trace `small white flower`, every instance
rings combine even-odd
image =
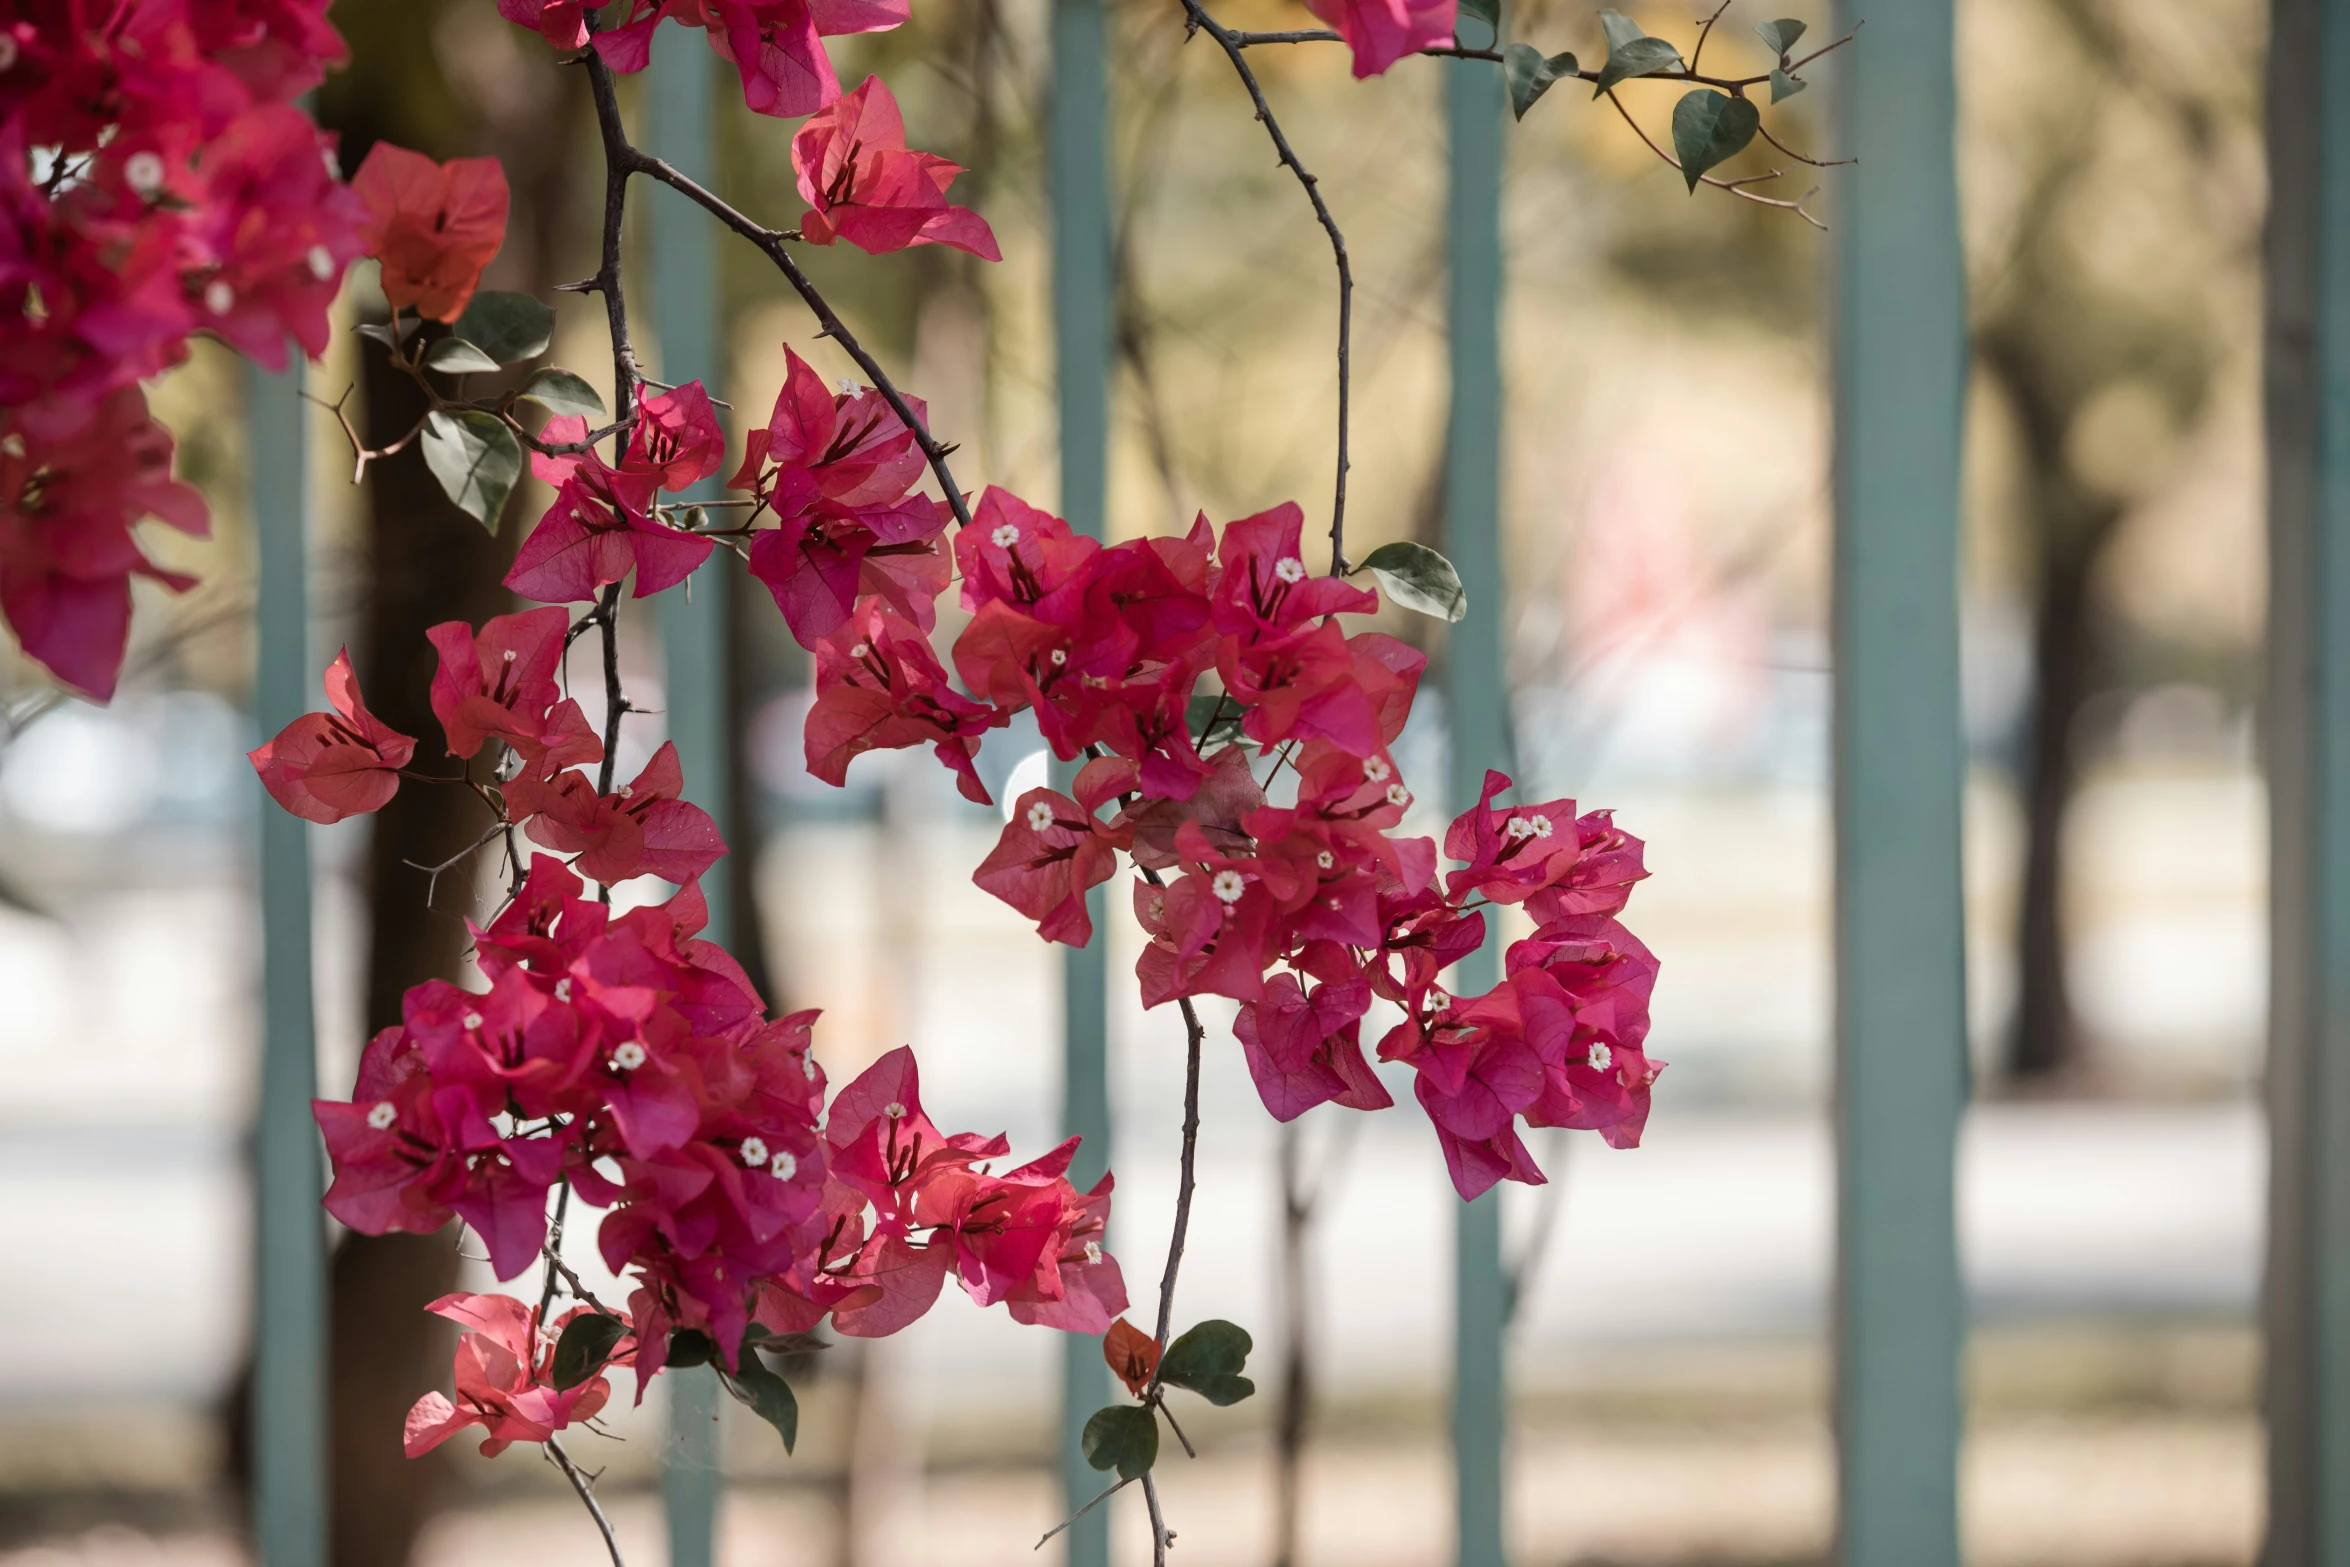
[[[1154,923],[1163,920],[1166,914],[1166,907],[1164,897],[1155,893],[1149,900],[1149,917]]]
[[[619,786],[615,792],[617,798],[625,800],[631,797],[633,793],[633,784],[624,784]]]
[[[509,648],[503,651],[501,657],[502,663],[511,664],[517,661],[517,650]]]
[[[1333,897],[1326,900],[1328,908],[1335,912],[1343,911],[1341,901],[1337,898]]]
[[[235,307],[237,297],[234,288],[225,280],[217,278],[207,285],[203,295],[203,301],[207,309],[214,315],[225,315]]]
[[[367,1123],[371,1128],[379,1131],[388,1130],[394,1125],[398,1118],[395,1106],[389,1101],[379,1101],[370,1108],[367,1114]]]
[[[622,1071],[632,1071],[644,1064],[647,1058],[647,1053],[642,1043],[633,1040],[623,1042],[613,1050],[610,1059],[613,1066]]]
[[[996,528],[990,535],[991,542],[998,547],[1007,549],[1017,543],[1020,537],[1018,525],[1011,523],[1005,523]]]
[[[860,642],[851,646],[850,653],[851,658],[855,660],[862,660],[867,657],[870,652],[869,643]]]
[[[1052,807],[1046,802],[1039,799],[1031,805],[1027,813],[1027,825],[1031,831],[1040,833],[1050,827],[1054,820]]]
[[[1068,655],[1066,649],[1056,648],[1050,652],[1050,661],[1056,667],[1066,666]]]
[[[483,1027],[485,1020],[481,1013],[468,1011],[462,1018],[462,1026],[469,1031],[476,1031]]]
[[[1409,805],[1411,798],[1410,792],[1400,781],[1389,785],[1385,793],[1385,798],[1389,804],[1400,808]]]
[[[1217,872],[1211,880],[1211,890],[1216,898],[1227,905],[1236,904],[1245,893],[1246,881],[1240,872],[1228,868]]]
[[[1532,817],[1533,835],[1537,838],[1547,838],[1551,836],[1555,827],[1550,818],[1543,816]]]
[[[907,1113],[906,1107],[902,1102],[890,1101],[884,1108],[885,1117],[891,1120],[903,1119]]]
[[[1335,864],[1335,857],[1332,851],[1326,849],[1318,852],[1316,858],[1318,866],[1324,870],[1332,869]]]
[[[795,1177],[798,1166],[796,1157],[787,1150],[773,1154],[770,1166],[771,1173],[778,1179],[788,1181]]]
[[[128,158],[124,166],[124,177],[131,188],[142,197],[150,197],[160,189],[165,181],[167,170],[163,158],[153,151],[141,151]]]
[[[1274,573],[1282,583],[1293,584],[1303,580],[1307,573],[1303,562],[1295,557],[1284,557],[1275,562]]]
[[[1440,986],[1431,986],[1427,993],[1428,1009],[1433,1013],[1440,1013],[1450,1010],[1453,1000],[1452,996]]]
[[[1587,1058],[1587,1065],[1596,1070],[1605,1071],[1612,1065],[1612,1051],[1605,1042],[1595,1041],[1590,1047]]]
[[[1100,1264],[1104,1255],[1101,1245],[1096,1241],[1088,1241],[1084,1248],[1084,1259],[1087,1266],[1094,1266]]]
[[[807,1080],[814,1081],[818,1074],[818,1067],[811,1054],[804,1054],[802,1058],[804,1075]]]
[[[1378,757],[1366,758],[1362,765],[1365,778],[1374,783],[1384,781],[1390,776],[1392,769],[1386,761]]]
[[[306,266],[315,280],[321,282],[329,281],[335,274],[336,264],[330,251],[323,244],[314,244],[306,254]]]
[[[336,151],[331,146],[321,148],[322,163],[329,177],[338,180],[343,176]]]
[[[747,1167],[756,1168],[766,1164],[769,1159],[769,1151],[762,1138],[755,1135],[744,1137],[740,1147],[740,1157]]]
[[[839,382],[840,394],[845,397],[855,397],[860,389],[858,383],[851,378],[843,377]]]
[[[1504,835],[1513,841],[1522,841],[1537,834],[1534,820],[1523,816],[1512,816],[1504,824]]]
[[[561,1002],[569,1002],[572,996],[572,981],[568,975],[559,979],[554,988],[554,997]]]

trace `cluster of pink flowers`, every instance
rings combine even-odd
[[[345,54],[325,15],[329,0],[149,0],[98,6],[79,0],[26,0],[0,13],[0,608],[25,651],[65,683],[100,699],[111,694],[124,651],[134,574],[185,588],[187,580],[149,565],[131,530],[149,514],[192,534],[207,530],[205,507],[193,491],[170,481],[171,437],[147,417],[139,382],[184,359],[191,334],[209,331],[260,362],[282,369],[289,336],[314,355],[327,346],[327,312],[348,262],[361,251],[361,205],[335,175],[333,145],[292,102]]]

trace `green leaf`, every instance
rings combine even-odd
[[[677,1329],[671,1333],[665,1368],[676,1369],[690,1368],[708,1364],[714,1356],[715,1345],[707,1335],[693,1329]]]
[[[1594,97],[1601,96],[1623,80],[1656,74],[1681,65],[1681,57],[1674,45],[1663,39],[1643,37],[1629,40],[1611,50],[1608,58],[1595,80]]]
[[[476,410],[441,410],[429,414],[420,440],[424,459],[450,500],[494,533],[507,499],[522,472],[523,452],[511,431],[495,416]]]
[[[580,376],[564,370],[551,368],[538,371],[519,395],[525,399],[536,402],[557,416],[575,416],[593,420],[605,416],[606,406],[599,392]]]
[[[1497,40],[1500,33],[1500,0],[1459,0],[1457,14],[1462,17],[1470,17],[1485,23]]]
[[[1116,1469],[1122,1480],[1137,1480],[1154,1466],[1158,1452],[1159,1436],[1153,1410],[1139,1405],[1111,1405],[1094,1412],[1081,1432],[1081,1450],[1089,1465],[1098,1470]]]
[[[1450,622],[1459,622],[1469,610],[1466,595],[1455,568],[1440,552],[1414,542],[1394,542],[1375,549],[1357,568],[1374,571],[1388,598],[1397,605]]]
[[[475,345],[500,364],[512,364],[544,353],[550,343],[556,319],[554,309],[530,294],[487,290],[477,292],[455,324],[455,335]]]
[[[1210,1320],[1199,1323],[1171,1342],[1158,1368],[1159,1381],[1195,1392],[1217,1406],[1231,1405],[1254,1394],[1254,1383],[1241,1374],[1253,1344],[1247,1331],[1228,1321]]]
[[[428,368],[450,374],[495,372],[499,367],[499,362],[474,344],[460,337],[449,337],[436,342],[427,353],[425,363]]]
[[[1226,700],[1219,692],[1194,691],[1187,705],[1187,724],[1195,738],[1195,748],[1203,751],[1212,744],[1234,741],[1250,744],[1242,732],[1241,725],[1245,710],[1241,703]]]
[[[1805,90],[1809,85],[1807,81],[1791,76],[1783,70],[1775,68],[1770,74],[1769,79],[1774,104]]]
[[[392,322],[362,322],[353,329],[360,335],[383,343],[388,347],[397,349],[408,330],[404,323]]]
[[[619,1317],[590,1312],[576,1317],[564,1328],[557,1342],[551,1373],[553,1387],[559,1391],[569,1390],[586,1382],[600,1370],[620,1340],[628,1331],[628,1324]]]
[[[1619,11],[1609,8],[1600,11],[1600,22],[1611,53],[1628,43],[1648,37],[1636,23]]]
[[[1577,60],[1571,52],[1544,58],[1534,46],[1513,41],[1504,52],[1504,69],[1514,116],[1520,119],[1557,80],[1574,77],[1578,70]]]
[[[795,1356],[829,1350],[831,1343],[813,1332],[777,1333],[754,1322],[746,1329],[742,1344],[779,1356]]]
[[[753,1355],[744,1353],[736,1371],[722,1374],[732,1394],[776,1429],[781,1436],[788,1455],[795,1447],[799,1412],[795,1394],[783,1378],[767,1368]]]
[[[1673,138],[1688,188],[1693,192],[1702,175],[1741,151],[1753,138],[1759,125],[1759,110],[1752,101],[1702,88],[1686,95],[1676,104],[1672,121]]]
[[[1754,32],[1778,58],[1785,59],[1796,43],[1807,30],[1807,24],[1800,19],[1781,18],[1757,24]]]

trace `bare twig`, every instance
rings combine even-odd
[[[1858,158],[1823,160],[1809,156],[1793,149],[1780,140],[1764,125],[1758,123],[1757,130],[1772,147],[1804,164],[1818,168],[1827,168],[1857,164]]]
[[[1699,175],[1699,182],[1725,191],[1756,204],[1793,212],[1816,229],[1825,231],[1825,227],[1801,205],[1817,188],[1794,200],[1771,198],[1757,194],[1744,187],[1784,177],[1784,170],[1773,170],[1766,173],[1729,181],[1722,180],[1710,175]],[[1661,159],[1677,171],[1683,170],[1681,163],[1656,143],[1631,115],[1611,88],[1605,95],[1644,144]]]
[[[1721,4],[1702,21],[1696,43],[1693,47],[1685,69],[1694,76],[1699,65],[1703,50],[1716,24],[1729,7],[1733,0],[1721,0]]]
[[[589,1477],[581,1472],[556,1438],[550,1435],[543,1446],[551,1461],[555,1463],[569,1481],[594,1520],[603,1538],[614,1567],[625,1567],[611,1524],[595,1497]]]
[[[1131,1482],[1122,1478],[1115,1481],[1083,1505],[1075,1512],[1041,1536],[1034,1549],[1040,1549],[1053,1538],[1064,1531],[1111,1496]]]
[[[1153,1474],[1147,1472],[1141,1477],[1153,1535],[1153,1567],[1166,1567],[1167,1553],[1176,1536],[1166,1528]]]
[[[1734,94],[1769,81],[1769,73],[1739,77],[1722,77],[1697,74],[1692,66],[1677,70],[1659,71],[1625,81],[1656,81],[1711,86]],[[1231,32],[1232,43],[1243,49],[1256,46],[1344,41],[1341,34],[1331,29],[1304,29],[1281,31]],[[1499,49],[1480,49],[1456,46],[1433,46],[1415,52],[1427,57],[1502,60]],[[1861,26],[1857,22],[1851,30],[1824,46],[1781,67],[1790,73],[1850,42]],[[1594,69],[1582,69],[1572,74],[1577,79],[1596,82],[1600,73]]]

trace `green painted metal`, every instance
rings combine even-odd
[[[1061,511],[1074,530],[1103,537],[1106,519],[1112,268],[1108,164],[1107,66],[1102,0],[1052,0],[1052,94],[1048,130],[1052,232],[1052,312],[1056,347]],[[1071,1178],[1087,1187],[1107,1168],[1112,1129],[1107,1060],[1107,939],[1104,893],[1098,887],[1088,896],[1097,934],[1089,946],[1064,953],[1063,1131],[1085,1139]],[[1077,1439],[1090,1412],[1111,1401],[1110,1377],[1095,1339],[1069,1334],[1062,1343],[1060,1466],[1065,1517],[1102,1489],[1102,1475],[1084,1462]],[[1086,1515],[1063,1533],[1070,1567],[1108,1567],[1110,1513],[1104,1507]]]
[[[1839,1153],[1835,1408],[1839,1447],[1838,1555],[1851,1567],[1957,1567],[1958,1365],[1966,1317],[1955,1240],[1955,1142],[1967,1088],[1961,849],[1963,768],[1958,641],[1959,480],[1966,342],[1954,153],[1955,110],[1952,0],[1907,0],[1874,10],[1845,67],[1841,143],[1864,151],[1842,186],[1835,225],[1838,259],[1834,550],[1836,1130]]]
[[[1446,655],[1446,708],[1450,738],[1448,805],[1456,811],[1478,798],[1486,768],[1510,766],[1508,695],[1503,649],[1506,620],[1499,533],[1502,382],[1499,333],[1503,280],[1501,229],[1502,81],[1487,61],[1454,61],[1444,65],[1449,130],[1448,235],[1448,309],[1451,391],[1445,483],[1446,548],[1468,592],[1469,616],[1452,628]],[[1456,1487],[1456,1560],[1460,1567],[1500,1567],[1505,1560],[1504,1470],[1507,1424],[1504,1353],[1506,1310],[1498,1190],[1460,1208],[1456,1226],[1453,1432]],[[1461,994],[1481,994],[1500,980],[1499,945],[1492,941],[1457,968],[1453,984]]]
[[[2271,801],[2272,1000],[2268,1087],[2272,1155],[2267,1291],[2269,1514],[2264,1560],[2271,1567],[2343,1567],[2350,1562],[2350,98],[2333,88],[2333,74],[2350,61],[2350,5],[2340,0],[2273,0],[2267,101],[2270,207],[2266,263],[2265,365],[2270,525],[2268,772]]]
[[[254,1524],[263,1567],[323,1567],[327,1521],[326,1274],[322,1163],[309,1103],[317,1092],[310,866],[306,823],[274,805],[256,786],[263,927],[261,1091],[254,1147],[257,1255],[254,1376]],[[244,380],[258,561],[255,708],[258,731],[267,736],[314,707],[317,673],[310,648],[306,567],[307,460],[302,358],[295,349],[291,369],[278,375],[248,364]]]
[[[729,598],[721,575],[737,565],[730,552],[719,550],[698,570],[689,586],[701,591],[672,590],[659,601],[668,737],[676,744],[688,796],[722,822],[732,819],[726,795],[731,777],[726,685]],[[719,278],[712,224],[663,193],[646,230],[652,279],[650,320],[665,381],[700,380],[722,396],[723,355],[719,338]],[[721,1391],[711,1370],[698,1369],[671,1376],[671,1436],[662,1477],[671,1567],[708,1567],[714,1558],[716,1521],[723,1481]],[[673,41],[653,53],[648,109],[647,148],[707,187],[715,184],[712,56]],[[706,938],[731,943],[731,877],[746,873],[756,845],[736,843],[701,878],[710,915]],[[686,499],[715,499],[719,492],[716,480],[704,480]]]

